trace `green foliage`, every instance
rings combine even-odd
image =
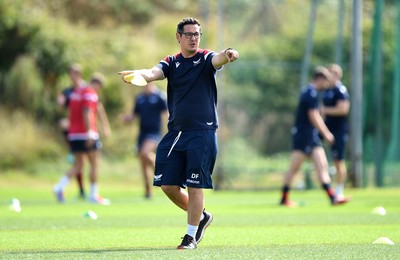
[[[13,109],[23,109],[27,111],[36,111],[40,105],[42,89],[42,83],[40,75],[36,67],[35,61],[31,57],[27,56],[20,56],[16,61],[9,74],[5,84],[6,88],[4,92],[4,104]]]
[[[27,52],[28,52],[29,43],[39,31],[39,26],[30,20],[29,16],[25,15],[28,11],[28,7],[24,5],[25,1],[17,0],[13,1],[0,1],[0,71],[5,71],[9,70],[18,56]]]
[[[57,158],[60,154],[60,149],[56,142],[51,138],[50,131],[44,127],[35,123],[35,120],[18,111],[11,111],[1,109],[0,112],[0,132],[5,134],[0,135],[0,141],[1,145],[0,154],[0,168],[14,168],[25,167],[39,159],[47,160]]]
[[[90,26],[95,26],[114,25],[124,23],[132,23],[137,25],[149,23],[154,15],[155,4],[149,1],[125,0],[121,1],[105,0],[90,0],[86,1],[74,0],[63,0],[63,11],[65,11],[68,18],[72,23],[78,23],[83,22]]]

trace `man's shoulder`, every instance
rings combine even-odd
[[[179,58],[183,56],[182,55],[180,51],[179,53],[177,53],[173,55],[168,55],[163,59],[160,61],[163,63],[165,63],[169,65],[170,63]]]
[[[303,87],[301,91],[301,96],[304,97],[309,97],[316,98],[318,95],[318,93],[316,89],[310,85],[306,85],[308,86]]]
[[[66,95],[66,96],[71,94],[74,90],[74,87],[72,86],[68,87],[67,87],[63,89],[61,93],[64,95]]]

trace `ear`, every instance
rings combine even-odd
[[[176,39],[178,42],[179,44],[180,42],[181,36],[177,31],[176,34]]]

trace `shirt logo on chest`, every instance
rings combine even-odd
[[[180,65],[180,62],[175,62],[176,67],[177,69]]]
[[[199,63],[200,65],[201,59],[200,57],[197,61],[193,61],[194,66],[198,65]]]

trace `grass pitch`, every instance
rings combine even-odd
[[[206,191],[206,209],[214,214],[215,219],[207,231],[197,250],[191,251],[175,250],[186,230],[186,214],[175,206],[158,190],[151,201],[143,199],[139,191],[133,191],[122,186],[113,186],[102,189],[104,196],[111,199],[112,204],[108,206],[95,205],[73,198],[77,194],[73,184],[67,192],[67,202],[63,205],[56,204],[51,192],[51,186],[31,188],[2,187],[0,191],[0,258],[5,259],[137,259],[327,259],[397,259],[400,255],[400,189],[388,189],[346,190],[354,198],[350,204],[334,207],[329,205],[328,200],[322,190],[304,191],[294,191],[290,197],[304,206],[294,209],[283,208],[276,205],[279,200],[279,191],[257,192],[222,192]],[[18,213],[9,209],[10,198],[18,198],[21,202],[22,211]],[[396,245],[380,244],[372,244],[378,237],[389,237]],[[376,206],[383,206],[388,212],[384,216],[370,213]],[[85,212],[93,210],[99,217],[95,220],[84,217]]]

